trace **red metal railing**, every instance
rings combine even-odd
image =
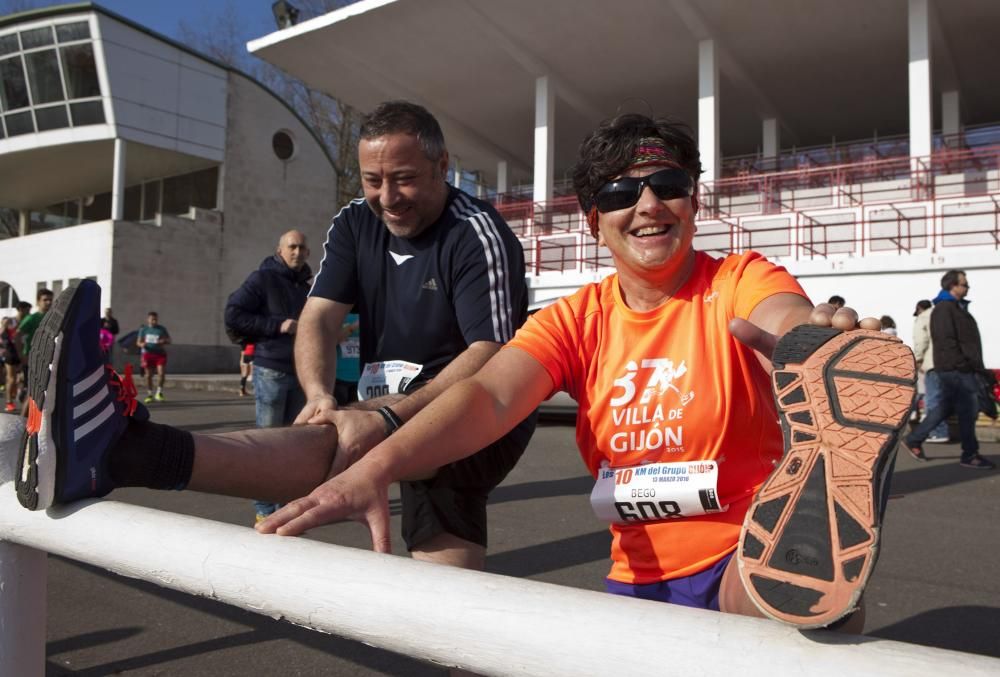
[[[944,150],[925,158],[895,158],[755,176],[724,179],[700,185],[699,248],[719,253],[756,249],[767,255],[808,259],[889,252],[908,253],[924,248],[933,253],[944,247],[989,247],[1000,250],[1000,145],[962,150]],[[606,250],[597,248],[575,199],[566,197],[546,203],[512,202],[498,205],[498,209],[522,241],[530,268],[536,274],[553,271],[586,271],[612,265]]]
[[[860,163],[909,156],[909,135],[901,134],[862,140],[786,149],[774,157],[764,157],[759,153],[722,157],[721,174],[723,178],[739,177],[766,173],[794,171],[838,165]],[[969,127],[956,134],[946,135],[939,133],[933,135],[932,143],[934,152],[969,149],[1000,144],[1000,126],[996,122],[984,125]]]

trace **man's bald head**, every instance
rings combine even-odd
[[[307,245],[307,241],[305,235],[299,231],[294,229],[286,232],[280,237],[276,253],[288,267],[294,270],[300,270],[307,260],[310,252]]]

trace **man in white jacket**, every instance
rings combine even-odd
[[[933,352],[933,345],[930,330],[930,319],[933,307],[929,300],[922,300],[917,303],[914,314],[915,318],[913,331],[914,341],[914,355],[919,373],[918,392],[923,393],[924,405],[924,412],[928,412],[938,404],[941,390],[937,376],[934,371]],[[947,443],[949,439],[949,433],[947,423],[943,421],[924,442],[929,443]]]

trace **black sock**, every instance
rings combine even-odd
[[[177,490],[184,489],[190,480],[194,461],[194,441],[191,433],[168,426],[147,421],[142,423],[133,419],[111,452],[109,460],[109,471],[114,484],[119,487],[136,486],[156,489]]]
[[[241,390],[245,390],[246,385],[247,381],[247,377],[243,376],[240,380],[240,386]]]

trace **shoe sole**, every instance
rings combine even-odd
[[[43,510],[49,508],[54,502],[57,486],[58,456],[60,433],[54,426],[51,415],[59,398],[55,388],[62,360],[63,329],[72,314],[76,288],[72,287],[60,294],[42,319],[33,338],[32,350],[29,355],[29,366],[28,397],[41,412],[41,426],[36,435],[26,431],[20,448],[15,486],[18,499],[22,506],[31,510]]]
[[[861,330],[846,333],[830,328],[799,325],[780,340],[774,352],[772,381],[785,442],[785,455],[759,491],[744,520],[737,560],[741,579],[750,598],[766,616],[805,628],[824,627],[854,611],[877,559],[881,519],[900,432],[908,418],[916,393],[916,371],[912,352],[900,341],[881,332]]]

